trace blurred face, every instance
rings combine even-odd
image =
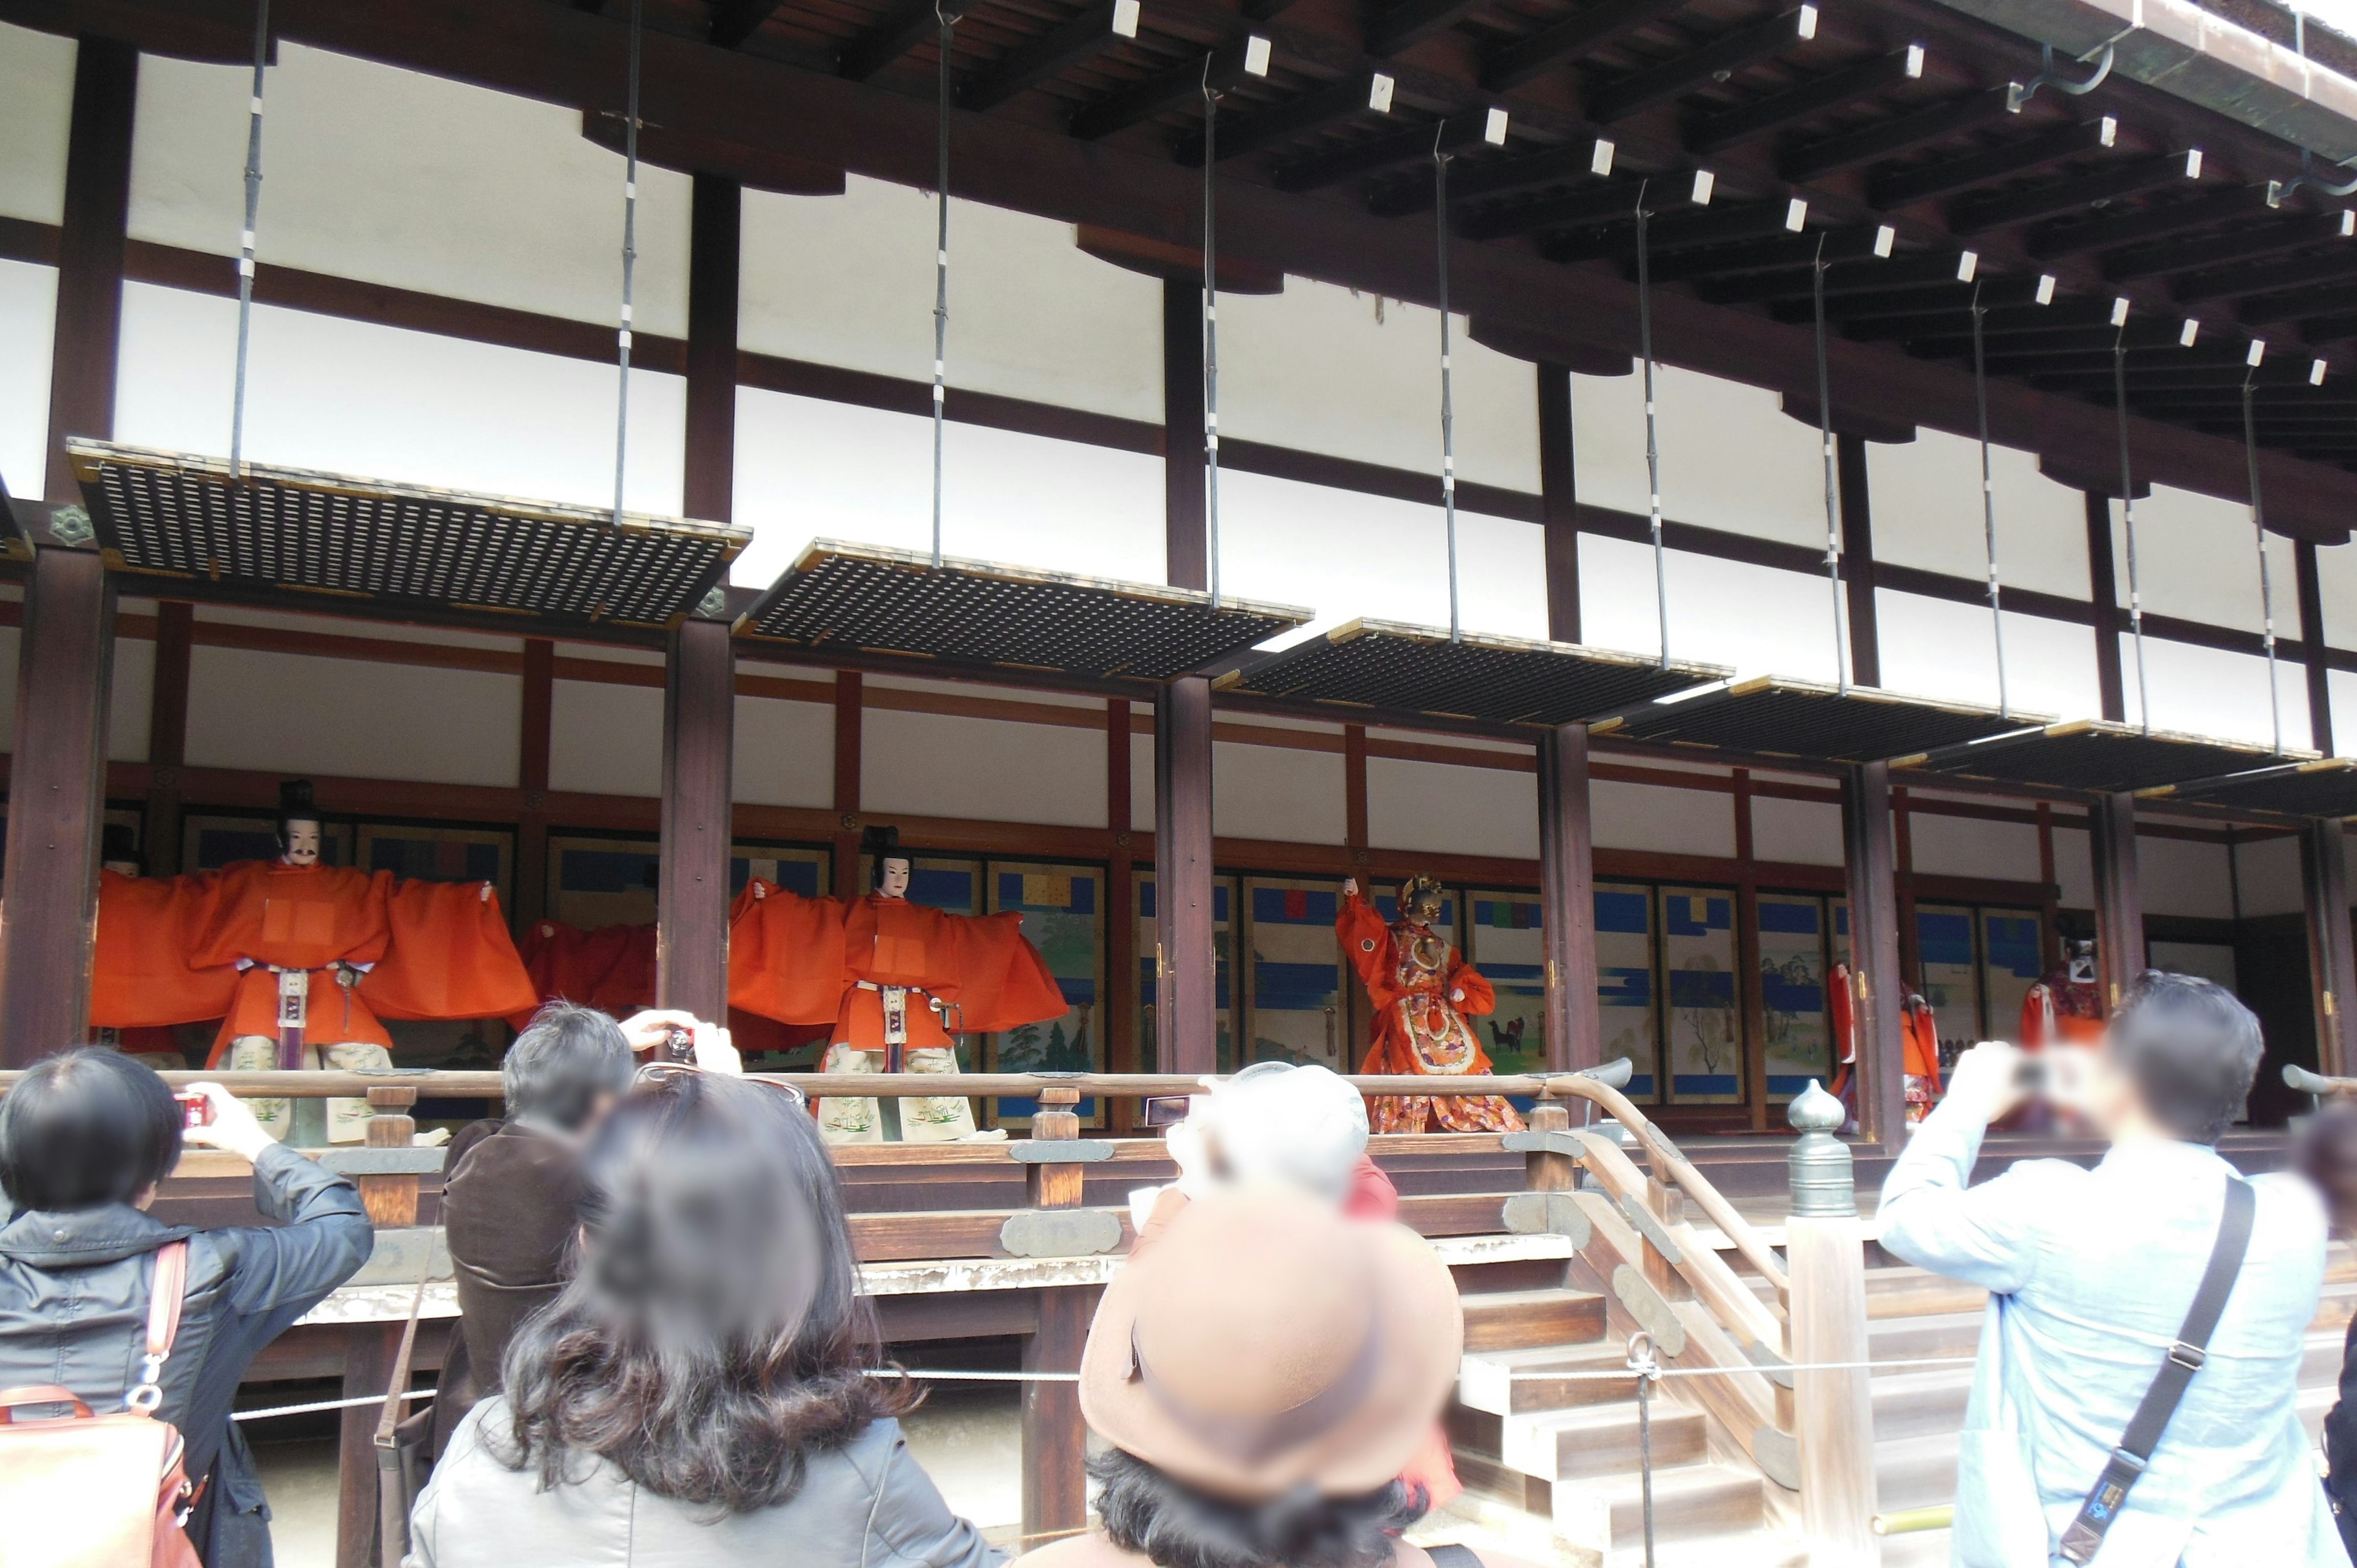
[[[877,892],[883,897],[896,898],[905,897],[910,880],[910,863],[907,858],[886,857],[881,864]]]
[[[285,824],[285,843],[281,857],[284,864],[299,866],[316,865],[320,859],[321,830],[319,822],[296,820]]]
[[[2106,1138],[2117,1135],[2143,1115],[2143,1102],[2133,1079],[2111,1047],[2108,1035],[2100,1046],[2076,1053],[2084,1060],[2074,1108],[2096,1132]]]

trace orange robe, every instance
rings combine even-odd
[[[1338,940],[1374,1004],[1373,1039],[1360,1071],[1369,1075],[1487,1075],[1494,1069],[1465,1017],[1488,1014],[1495,1008],[1494,988],[1458,951],[1425,929],[1387,923],[1363,896],[1345,897],[1335,922]],[[1372,1102],[1372,1127],[1378,1133],[1520,1131],[1523,1125],[1507,1100],[1500,1096],[1447,1097],[1380,1098]]]
[[[2021,1008],[2019,1045],[2032,1051],[2052,1043],[2092,1045],[2101,1038],[2106,1023],[2098,983],[2072,982],[2067,964],[2047,974],[2026,993]]]
[[[1835,963],[1827,974],[1825,991],[1836,1069],[1827,1090],[1839,1098],[1846,1092],[1857,1059],[1857,1036],[1851,973],[1846,964]],[[1927,1080],[1925,1086],[1935,1097],[1942,1090],[1935,1018],[1927,1005],[1921,1005],[1921,997],[1909,998],[1920,1005],[1902,1007],[1903,1073]]]
[[[102,872],[91,1016],[95,1025],[127,1028],[223,1019],[210,1061],[216,1067],[235,1037],[277,1036],[277,968],[308,971],[306,1042],[392,1045],[380,1019],[468,1019],[504,1016],[531,1005],[533,993],[488,885],[428,883],[347,868],[242,861],[216,872],[168,878],[130,878]],[[346,966],[370,966],[354,985],[339,983]]]
[[[907,988],[904,1050],[954,1048],[956,1034],[996,1031],[1061,1017],[1068,1005],[1041,953],[1023,935],[1018,912],[968,918],[870,893],[857,901],[805,897],[756,878],[738,896],[731,911],[728,1001],[731,1007],[791,1025],[831,1025],[829,1042],[877,1052],[888,1050],[883,987]]]
[[[657,1005],[657,927],[651,924],[606,926],[584,931],[563,921],[536,921],[525,933],[520,950],[537,998],[534,1007],[511,1016],[509,1022],[520,1031],[542,1003],[563,1001],[590,1006],[619,1019]],[[794,1028],[731,1007],[726,1021],[736,1047],[748,1058],[806,1045],[824,1032],[821,1027]]]

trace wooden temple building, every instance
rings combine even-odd
[[[2212,974],[2261,1014],[2271,1055],[2237,1157],[2280,1159],[2287,1066],[2345,1073],[2357,961],[2345,852],[2357,620],[2357,44],[2274,7],[2117,0],[1089,0],[274,1],[259,48],[249,0],[0,0],[0,649],[8,658],[0,1067],[88,1038],[97,864],[109,827],[157,875],[260,854],[282,779],[312,779],[337,863],[494,886],[514,928],[654,926],[649,1002],[721,1014],[730,897],[752,875],[810,893],[858,892],[863,829],[897,826],[925,903],[1025,914],[1072,1008],[1050,1026],[968,1042],[998,1145],[842,1154],[895,1343],[1017,1337],[1028,1367],[1067,1367],[1121,1245],[1027,1259],[1006,1226],[1027,1208],[1104,1211],[1164,1167],[1138,1112],[1151,1086],[1271,1056],[1355,1067],[1369,1012],[1331,939],[1340,885],[1438,876],[1452,939],[1501,993],[1482,1042],[1537,1118],[1529,1140],[1453,1135],[1379,1149],[1480,1308],[1456,1431],[1469,1477],[1610,1553],[1630,1541],[1627,1498],[1574,1463],[1513,1369],[1674,1323],[1730,1380],[1671,1425],[1695,1534],[1785,1528],[1867,1554],[1859,1498],[1938,1502],[1947,1388],[1896,1391],[1773,1368],[1829,1343],[1781,1217],[1788,1102],[1837,1068],[1827,977],[1843,965],[1858,1017],[1854,1162],[1866,1188],[1905,1137],[1901,999],[1921,994],[1944,1047],[2012,1033],[2029,989],[2089,938],[2107,992],[2149,964]],[[477,1114],[507,1025],[399,1026],[384,1124]],[[382,1384],[393,1309],[366,1291],[289,1336],[270,1375]],[[1025,1395],[1026,1531],[1070,1527],[1082,1509],[1078,1408],[1045,1384]],[[380,1144],[343,1155],[414,1246],[373,1275],[377,1296],[429,1259],[437,1170]],[[1636,1165],[1570,1125],[1542,1079],[1625,1057]],[[1867,1229],[1871,1319],[1953,1338],[1973,1303],[1878,1258]],[[626,145],[636,160],[623,456],[614,410]],[[239,1211],[237,1173],[194,1162],[166,1198],[194,1217]],[[340,1562],[370,1557],[366,1443],[347,1477]],[[1204,327],[1205,203],[1216,196],[1217,338]],[[1207,346],[1219,372],[1217,469],[1204,463]]]

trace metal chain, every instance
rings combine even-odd
[[[1203,254],[1203,424],[1206,486],[1207,572],[1211,608],[1216,611],[1221,606],[1217,325],[1214,178],[1217,91],[1211,85],[1212,55],[1205,55],[1201,88],[1204,109],[1202,251]]]
[[[261,160],[264,88],[268,45],[268,0],[256,0],[253,78],[250,100],[248,145],[244,170],[244,205],[238,273],[238,311],[230,464],[231,480],[242,478],[245,398],[248,378],[250,328],[255,267],[255,234],[262,182]]]
[[[2271,577],[2263,513],[2259,468],[2256,456],[2254,384],[2257,365],[2249,365],[2242,389],[2242,406],[2248,472],[2249,505],[2257,554],[2274,751],[2280,756],[2284,749],[2283,725],[2277,682],[2277,654],[2276,624],[2273,608]]]
[[[1824,562],[1828,575],[1835,657],[1837,690],[1846,693],[1850,685],[1850,665],[1843,615],[1837,465],[1835,437],[1830,425],[1829,374],[1824,287],[1826,266],[1824,252],[1829,231],[1821,233],[1813,269],[1813,286],[1817,381],[1827,542]]]
[[[640,92],[640,70],[643,0],[632,0],[630,27],[627,108],[625,132],[625,221],[622,250],[622,285],[618,341],[619,369],[615,486],[612,519],[618,529],[623,521],[630,361],[633,336],[636,189]]]
[[[1650,537],[1654,558],[1661,669],[1669,669],[1671,661],[1666,580],[1656,422],[1654,362],[1652,349],[1649,255],[1649,215],[1645,199],[1651,179],[1640,180],[1635,209],[1637,286],[1649,487]]]
[[[945,352],[948,318],[947,285],[948,250],[949,119],[952,102],[952,59],[955,16],[936,0],[935,11],[938,23],[936,298],[933,311],[935,330],[932,392],[932,494],[931,565],[937,569],[942,565],[943,461],[945,413]]]
[[[1450,642],[1462,641],[1457,507],[1453,439],[1453,388],[1449,310],[1449,218],[1447,190],[1447,170],[1450,158],[1441,148],[1447,123],[1445,119],[1437,125],[1433,152],[1436,203],[1440,326],[1441,423],[1443,446],[1442,485],[1447,532]]]
[[[1987,574],[1987,590],[1996,664],[2000,716],[2010,716],[2009,693],[2001,612],[1991,445],[1989,437],[1984,336],[1985,307],[1981,299],[1981,283],[1976,277],[1971,304],[1975,386]]]
[[[2141,729],[2148,735],[2152,728],[2141,602],[2136,529],[2134,519],[2125,373],[2126,317],[2124,314],[2117,328],[2114,354],[2115,404],[2121,480],[2121,501],[2128,569],[2130,620],[2135,650]]]

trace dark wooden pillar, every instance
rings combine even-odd
[[[1857,435],[1836,435],[1836,464],[1851,680],[1862,686],[1879,687],[1880,682],[1876,561],[1872,533],[1870,497],[1865,438]]]
[[[2091,489],[2084,493],[2084,510],[2095,654],[2102,716],[2112,721],[2125,721],[2125,694],[2120,647],[2122,618],[2117,600],[2116,575],[2108,496]]]
[[[1204,403],[1201,290],[1198,284],[1165,281],[1163,375],[1165,415],[1167,580],[1169,585],[1201,589],[1210,586],[1206,514],[1205,456],[1202,426]]]
[[[1539,419],[1543,537],[1549,634],[1554,640],[1578,643],[1582,633],[1575,445],[1569,367],[1542,362],[1535,367]]]
[[[1208,681],[1188,676],[1161,688],[1156,708],[1157,897],[1157,1071],[1201,1075],[1216,1069],[1216,992],[1212,811],[1211,703]]]
[[[100,829],[103,806],[108,706],[114,638],[115,592],[95,552],[41,547],[27,589],[20,642],[14,748],[5,837],[6,919],[0,923],[0,1064],[20,1067],[88,1037]]]
[[[2319,1070],[2327,1075],[2345,1076],[2352,1064],[2346,1009],[2350,998],[2357,993],[2357,939],[2353,939],[2343,825],[2337,820],[2307,823],[2301,833],[2301,856]]]
[[[374,1433],[382,1414],[382,1403],[349,1406],[337,1412],[339,1434],[339,1487],[335,1568],[371,1568],[375,1563],[379,1519],[377,1466]],[[348,1400],[371,1399],[381,1402],[387,1391],[404,1324],[393,1322],[352,1323],[344,1330],[341,1395]]]
[[[47,499],[57,503],[81,499],[62,444],[68,435],[106,438],[112,435],[139,53],[129,44],[85,37],[78,44],[59,258],[45,489]]]
[[[1846,768],[1842,783],[1854,1015],[1857,1035],[1856,1079],[1861,1135],[1889,1147],[1904,1136],[1903,1054],[1895,830],[1888,765],[1880,762]]]
[[[149,777],[141,846],[148,875],[175,875],[181,869],[182,831],[182,770],[184,767],[193,639],[193,607],[186,603],[165,601],[158,603],[152,680],[148,755]]]
[[[1766,1056],[1766,1019],[1760,962],[1759,898],[1753,814],[1753,782],[1749,768],[1735,768],[1731,779],[1737,869],[1736,907],[1737,967],[1746,1093],[1753,1132],[1764,1133],[1770,1129]]]
[[[2147,967],[2139,888],[2134,795],[2124,793],[2098,796],[2089,810],[2089,828],[2095,887],[2099,973],[2106,1009],[2116,1005],[2126,986]]]
[[[1537,746],[1543,935],[1544,950],[1545,1056],[1548,1070],[1565,1071],[1597,1066],[1603,1057],[1598,986],[1588,732],[1581,724],[1555,726],[1543,735]]]
[[[864,717],[862,676],[858,671],[840,671],[836,672],[833,762],[833,800],[837,818],[834,838],[833,887],[836,897],[861,897],[860,872],[862,748]]]
[[[697,173],[693,181],[683,510],[692,518],[720,522],[732,520],[742,190],[735,180]]]
[[[1104,904],[1106,925],[1106,982],[1099,1026],[1106,1069],[1118,1073],[1142,1070],[1138,996],[1137,920],[1133,854],[1131,703],[1117,697],[1107,702],[1105,734],[1107,754],[1106,812],[1110,843]],[[1138,1101],[1126,1096],[1108,1100],[1112,1127],[1116,1135],[1127,1135],[1135,1131]]]
[[[725,1015],[735,690],[733,648],[727,621],[693,618],[671,635],[666,671],[658,906],[658,1005],[685,1009],[707,1020]]]
[[[2329,645],[2322,602],[2317,545],[2311,541],[2297,541],[2294,546],[2298,602],[2303,646],[2307,694],[2311,733],[2310,746],[2327,756],[2335,755],[2329,674]]]
[[[550,770],[553,732],[554,641],[547,639],[528,639],[523,642],[520,723],[519,779],[522,804],[518,821],[513,918],[520,930],[546,916],[548,906],[549,884],[548,847]]]

